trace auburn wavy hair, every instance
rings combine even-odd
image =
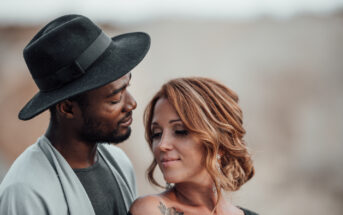
[[[242,111],[238,104],[238,97],[236,93],[222,84],[212,79],[199,77],[193,77],[189,78],[177,78],[165,83],[152,99],[146,108],[144,114],[145,136],[151,150],[152,150],[152,134],[151,127],[154,110],[157,101],[161,98],[166,98],[176,111],[188,131],[191,132],[199,138],[205,149],[204,159],[206,168],[215,183],[217,194],[220,196],[222,189],[226,191],[236,191],[254,175],[254,169],[251,157],[244,142],[243,137],[246,132],[242,125]],[[162,187],[155,179],[153,174],[157,164],[155,158],[147,170],[148,181],[153,184]],[[217,155],[221,155],[219,161]]]

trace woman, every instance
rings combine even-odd
[[[130,211],[132,215],[169,215],[194,214],[199,215],[212,214],[239,215],[256,213],[235,206],[223,197],[223,191],[236,191],[255,174],[251,158],[243,139],[245,131],[242,125],[242,112],[237,103],[238,99],[237,94],[223,85],[211,79],[195,77],[197,78],[181,78],[172,80],[162,86],[161,90],[156,94],[146,108],[144,115],[144,120],[146,132],[146,138],[153,153],[154,159],[147,172],[149,181],[154,184],[161,187],[153,177],[153,173],[157,164],[161,170],[168,186],[165,192],[155,195],[150,195],[139,198],[132,204]]]

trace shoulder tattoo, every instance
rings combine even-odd
[[[178,211],[173,207],[169,208],[165,207],[167,206],[165,205],[160,201],[160,205],[158,207],[162,215],[184,215],[184,212]]]

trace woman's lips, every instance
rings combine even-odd
[[[173,166],[173,165],[177,164],[180,160],[181,159],[169,159],[167,160],[162,160],[161,163],[164,168]]]

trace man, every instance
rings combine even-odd
[[[0,186],[0,214],[65,215],[126,214],[136,194],[135,179],[132,166],[124,152],[115,146],[101,143],[120,143],[130,136],[130,125],[132,121],[132,112],[136,107],[136,102],[127,89],[131,76],[130,71],[145,57],[150,45],[150,38],[147,34],[140,32],[125,34],[110,38],[97,26],[89,19],[80,15],[67,15],[55,19],[38,32],[24,49],[24,57],[31,74],[40,91],[23,107],[19,114],[19,119],[28,120],[48,109],[51,113],[50,123],[45,135],[39,138],[37,142],[24,151],[13,164]]]

